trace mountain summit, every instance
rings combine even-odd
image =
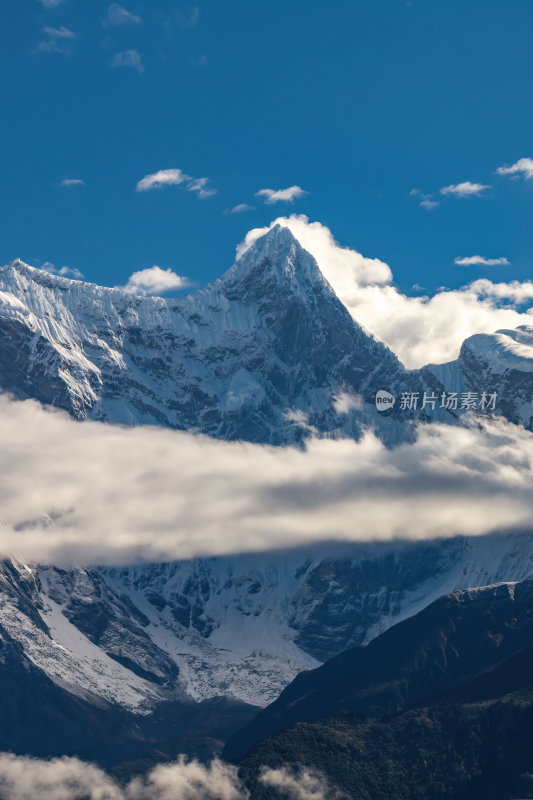
[[[0,387],[19,397],[31,397],[66,410],[78,419],[89,418],[124,424],[155,424],[178,429],[193,429],[217,437],[282,445],[297,442],[311,434],[359,436],[364,427],[372,427],[389,445],[410,437],[413,420],[438,420],[456,423],[460,414],[448,409],[421,406],[424,392],[439,398],[444,390],[482,392],[491,373],[481,360],[464,356],[452,365],[407,371],[392,352],[355,321],[324,278],[317,263],[287,228],[276,225],[250,247],[221,278],[184,298],[137,297],[123,291],[55,276],[16,261],[0,270]],[[509,419],[530,424],[531,373],[522,380],[515,364],[516,379],[498,382],[510,393],[520,381],[521,409],[508,402]],[[399,400],[382,414],[376,408],[376,394],[382,389]],[[417,395],[418,405],[400,406],[401,394]]]
[[[287,292],[307,297],[312,289],[322,284],[333,294],[333,291],[322,274],[316,261],[300,244],[288,228],[277,224],[253,244],[224,275],[220,282],[227,286],[246,286],[251,293],[257,292],[257,299],[260,299],[263,292],[277,284],[283,286]]]
[[[282,444],[298,441],[314,429],[326,434],[342,430],[356,436],[362,424],[382,424],[373,402],[377,389],[393,386],[422,390],[424,384],[420,374],[407,372],[390,350],[365,331],[354,321],[322,275],[315,259],[303,249],[288,229],[278,225],[262,237],[219,279],[182,299],[138,298],[127,293],[54,276],[16,262],[0,270],[0,371],[2,387],[20,397],[30,396],[68,410],[73,416],[130,424],[153,423],[180,429],[193,428],[218,437]],[[342,393],[367,399],[350,418],[335,411],[335,397]],[[382,427],[384,436],[398,439],[398,419],[391,418]]]

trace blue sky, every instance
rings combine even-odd
[[[496,281],[529,278],[531,274],[533,179],[494,173],[498,168],[533,156],[533,104],[531,100],[533,5],[529,0],[339,0],[328,2],[308,0],[199,0],[198,4],[167,0],[126,0],[119,6],[98,0],[3,0],[0,11],[2,83],[0,89],[1,228],[0,263],[19,257],[30,263],[49,262],[78,269],[90,280],[108,285],[124,284],[132,272],[157,264],[202,285],[232,264],[235,247],[248,231],[287,213],[302,213],[327,225],[341,243],[391,264],[398,287],[408,292],[413,284],[454,287],[484,275]],[[208,178],[203,194],[192,180],[147,191],[135,191],[140,179],[165,169],[180,170],[192,179]],[[300,186],[307,194],[292,202],[267,203],[256,191]],[[510,265],[460,267],[453,259],[478,255],[509,260]],[[441,188],[468,182],[489,187],[467,197],[440,193]],[[232,214],[224,212],[244,202],[255,209]],[[431,209],[420,206],[424,199],[440,203]],[[64,180],[80,180],[84,184],[62,185]]]

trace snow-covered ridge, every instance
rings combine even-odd
[[[221,278],[181,299],[139,298],[124,292],[51,275],[17,262],[0,269],[0,386],[20,396],[29,396],[63,407],[76,417],[131,424],[153,423],[174,428],[199,430],[215,436],[281,444],[300,440],[314,427],[322,433],[358,435],[362,424],[376,426],[391,442],[402,438],[401,425],[413,416],[392,408],[386,419],[376,411],[374,400],[377,389],[423,391],[427,386],[423,374],[405,370],[391,351],[356,324],[324,278],[314,258],[301,247],[288,229],[278,225],[261,238]],[[360,394],[367,402],[351,415],[336,413],[334,399],[339,393]],[[295,424],[295,415],[287,417],[286,410],[296,411],[306,424]]]
[[[52,679],[76,694],[89,693],[143,714],[159,701],[189,698],[197,701],[222,694],[262,706],[273,700],[300,670],[311,668],[354,645],[361,644],[419,610],[438,597],[454,590],[520,580],[533,574],[532,536],[516,534],[428,543],[379,546],[350,545],[328,555],[323,549],[264,556],[243,556],[118,569],[68,571],[0,562],[0,629],[21,643],[27,656]]]
[[[479,334],[469,338],[465,344],[476,357],[487,364],[495,375],[501,375],[509,370],[516,370],[523,373],[533,373],[533,326],[521,326],[513,330],[499,330],[492,334]]]
[[[371,425],[391,445],[411,435],[411,422],[420,418],[460,423],[460,413],[405,411],[399,403],[382,415],[375,407],[376,390],[385,389],[399,397],[402,393],[497,392],[497,412],[533,430],[533,383],[531,367],[531,327],[466,340],[457,362],[408,372],[389,349],[357,325],[324,279],[317,264],[286,228],[277,227],[256,242],[222,278],[182,299],[138,298],[124,292],[51,275],[18,262],[0,269],[0,389],[66,409],[76,417],[135,425],[145,423],[201,431],[220,438],[284,444],[302,440],[313,429],[326,436],[358,436],[363,425]],[[0,561],[0,632],[19,640],[29,658],[56,681],[79,693],[86,691],[140,712],[159,700],[184,697],[200,699],[222,694],[258,704],[269,703],[298,672],[367,639],[451,589],[519,579],[533,574],[531,537],[503,536],[490,539],[462,540],[330,553],[307,552],[281,556],[209,559],[120,570],[45,570]],[[335,397],[348,396],[349,414],[336,407]]]
[[[510,391],[501,378],[530,364],[529,334],[526,329],[505,333],[505,347],[496,348],[479,336],[467,341],[460,359],[449,366],[407,371],[392,352],[355,322],[322,275],[315,259],[301,247],[287,227],[276,226],[249,248],[221,278],[183,298],[135,297],[128,293],[53,275],[17,262],[0,269],[0,387],[20,397],[31,397],[64,408],[76,417],[133,425],[149,423],[179,429],[190,429],[221,438],[280,444],[299,442],[314,430],[329,436],[358,436],[364,426],[371,426],[390,445],[409,437],[414,420],[436,420],[457,424],[462,411],[421,405],[424,392],[440,397],[443,391]],[[533,387],[528,373],[518,404],[503,403],[497,411],[530,428]],[[377,412],[374,399],[381,388],[393,393],[399,401],[384,413]],[[402,408],[399,400],[403,392],[419,396],[417,408]],[[345,412],[335,402],[336,396],[362,397]],[[500,352],[498,364],[490,368],[490,357]]]

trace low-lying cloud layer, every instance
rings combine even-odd
[[[0,519],[0,553],[26,561],[69,565],[122,564],[143,560],[159,562],[196,556],[265,551],[325,541],[388,541],[399,537],[416,539],[489,533],[505,528],[530,529],[533,516],[533,435],[503,421],[461,429],[439,425],[420,427],[416,442],[388,450],[370,433],[361,441],[312,439],[305,450],[218,441],[194,434],[144,427],[132,429],[92,422],[77,423],[61,412],[45,410],[33,401],[16,402],[0,397]]]
[[[393,276],[390,267],[380,260],[368,258],[353,249],[340,247],[327,227],[318,222],[310,223],[306,215],[294,215],[273,220],[270,227],[278,223],[289,228],[302,245],[315,257],[324,275],[356,321],[387,344],[408,368],[418,368],[428,363],[442,363],[457,358],[462,342],[471,335],[478,333],[491,333],[502,328],[510,328],[533,323],[533,281],[496,283],[486,279],[477,280],[456,290],[443,289],[430,296],[406,296],[393,285]],[[262,235],[268,231],[268,227],[251,230],[236,251],[239,256]]]
[[[46,761],[4,753],[0,755],[0,794],[3,800],[27,800],[32,797],[41,800],[249,800],[250,794],[239,779],[237,768],[215,759],[208,766],[181,757],[174,763],[157,766],[145,776],[133,779],[125,785],[120,785],[100,768],[77,759],[65,757]],[[331,788],[323,776],[305,769],[294,772],[284,767],[277,769],[263,769],[259,781],[273,790],[278,797],[293,800],[331,800],[341,796]]]
[[[93,765],[74,758],[63,758],[47,761],[15,756],[11,754],[0,754],[0,793],[3,800],[26,800],[37,797],[42,800],[245,800],[248,796],[237,777],[237,769],[216,760],[208,766],[203,766],[196,761],[186,762],[183,758],[173,764],[157,766],[146,777],[134,779],[122,787],[105,772]]]

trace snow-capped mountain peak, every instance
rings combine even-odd
[[[285,291],[298,293],[302,298],[308,296],[310,288],[322,284],[333,294],[333,291],[322,274],[314,257],[304,249],[288,228],[277,224],[246,250],[236,262],[220,280],[220,286],[236,288],[240,286],[245,289],[245,293],[260,298],[262,291],[267,290],[275,283],[284,287]]]
[[[323,433],[344,432],[357,435],[362,424],[380,424],[383,435],[397,441],[401,425],[380,418],[372,404],[377,389],[392,385],[423,389],[423,377],[405,370],[391,351],[358,325],[324,279],[314,258],[302,248],[289,230],[278,225],[258,240],[220,279],[182,299],[140,298],[126,293],[52,275],[17,262],[0,270],[0,372],[3,389],[65,408],[75,416],[129,424],[153,423],[175,428],[200,430],[215,436],[281,444],[300,440],[313,427]],[[369,402],[363,413],[348,419],[339,417],[334,408],[334,397],[342,392],[361,395]],[[300,426],[287,416],[287,410],[309,417],[307,426]]]
[[[467,349],[474,355],[490,364],[492,372],[502,374],[508,370],[516,370],[520,372],[533,372],[533,326],[523,325],[513,329],[501,329],[492,334],[478,334],[469,338],[462,347]]]
[[[532,427],[531,336],[529,329],[500,333],[495,347],[478,336],[466,341],[459,360],[443,368],[407,370],[387,347],[358,325],[324,278],[315,259],[303,248],[288,229],[278,224],[253,244],[221,278],[183,298],[137,297],[125,292],[53,275],[17,261],[0,269],[0,387],[20,397],[30,397],[67,409],[73,416],[127,424],[156,424],[172,428],[198,430],[216,437],[279,444],[299,442],[313,430],[327,436],[358,436],[364,427],[371,427],[390,445],[410,437],[414,420],[458,421],[461,413],[451,413],[445,406],[425,407],[422,402],[425,393],[440,398],[444,391],[500,392],[499,412],[528,427]],[[405,394],[417,396],[419,403],[408,407],[398,402],[383,413],[376,409],[376,393],[384,389],[399,399]],[[347,415],[338,410],[334,398],[345,394],[361,398]],[[496,354],[505,363],[503,372],[495,363]]]

